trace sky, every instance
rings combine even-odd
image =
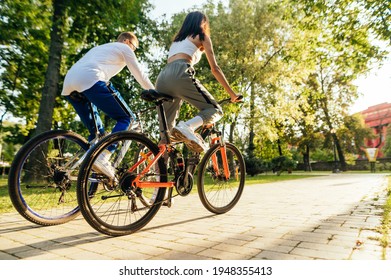
[[[200,6],[208,1],[204,0],[151,0],[150,3],[152,3],[155,7],[155,8],[152,12],[151,17],[159,17],[165,14],[168,16],[188,9],[194,6]]]
[[[391,103],[391,56],[389,56],[388,60],[384,62],[383,66],[374,69],[370,72],[368,76],[361,78],[354,83],[358,86],[358,90],[361,96],[356,102],[352,108],[350,113],[355,113],[366,109],[371,106],[386,102]]]
[[[356,113],[364,110],[371,106],[386,102],[391,103],[391,54],[389,59],[384,62],[382,67],[378,66],[374,66],[372,71],[368,75],[357,80],[355,83],[358,87],[358,91],[360,96],[351,108],[350,113]],[[164,13],[168,18],[173,14],[186,10],[196,5],[197,6],[207,2],[206,0],[151,0],[151,2],[155,7],[151,14],[151,17],[156,18],[162,17]]]

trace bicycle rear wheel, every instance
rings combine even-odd
[[[26,219],[34,223],[41,225],[55,225],[64,223],[75,218],[79,213],[79,208],[77,202],[76,192],[78,168],[78,162],[85,153],[89,146],[89,144],[84,138],[77,134],[69,131],[59,130],[49,131],[31,139],[19,150],[11,166],[8,179],[8,186],[10,198],[16,210]]]
[[[105,137],[89,151],[80,169],[78,180],[78,189],[77,194],[81,211],[85,219],[93,228],[102,233],[112,236],[117,236],[130,234],[140,229],[150,222],[160,208],[166,189],[152,186],[157,182],[167,182],[166,167],[163,158],[159,159],[156,164],[151,166],[150,170],[141,177],[141,181],[152,183],[146,188],[139,188],[135,186],[135,179],[141,172],[145,172],[146,167],[159,152],[158,146],[142,134],[128,131],[121,131]],[[116,149],[107,160],[109,166],[104,175],[95,171],[96,162],[109,147],[115,147]]]
[[[238,202],[243,192],[245,181],[245,163],[242,155],[238,149],[233,145],[229,143],[225,143],[227,161],[230,175],[228,179],[225,175],[222,158],[221,148],[220,144],[216,144],[209,149],[204,156],[199,166],[197,188],[200,199],[205,208],[213,213],[220,214],[225,213],[232,209]]]

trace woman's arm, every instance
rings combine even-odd
[[[213,74],[216,79],[224,88],[230,95],[231,97],[231,101],[233,102],[237,101],[238,95],[233,90],[230,86],[223,72],[216,62],[215,56],[214,54],[212,42],[209,36],[205,35],[205,39],[201,42],[211,69],[212,74]]]

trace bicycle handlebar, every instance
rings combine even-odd
[[[218,101],[218,104],[222,105],[226,103],[236,103],[237,102],[232,102],[231,99],[232,98],[228,98],[226,99],[225,99]],[[243,102],[243,95],[239,95],[237,99],[236,100],[240,101],[238,102]]]

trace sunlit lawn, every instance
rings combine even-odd
[[[262,174],[253,177],[249,176],[246,177],[246,186],[255,184],[270,183],[274,182],[290,180],[306,178],[316,176],[322,176],[330,174],[330,172],[322,172],[310,173],[298,172],[294,172],[291,174],[284,172],[281,175],[277,176],[278,175],[272,173]]]
[[[0,177],[0,213],[12,212],[14,209],[11,202],[9,198],[7,184],[7,177],[1,176]]]

